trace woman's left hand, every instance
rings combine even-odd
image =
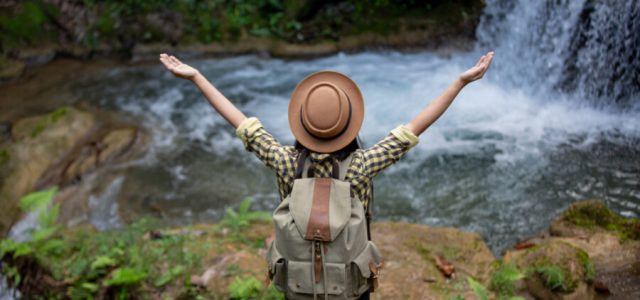
[[[488,52],[487,54],[482,56],[479,60],[475,66],[462,73],[459,78],[465,85],[476,80],[481,79],[488,69],[494,56],[494,52]]]

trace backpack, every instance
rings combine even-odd
[[[323,295],[325,299],[356,299],[365,292],[377,288],[377,277],[382,266],[380,252],[370,240],[368,224],[368,212],[366,220],[364,207],[356,195],[352,197],[350,183],[344,180],[353,154],[340,163],[333,157],[333,173],[331,178],[316,178],[312,175],[314,169],[307,157],[309,152],[305,150],[300,155],[291,193],[278,205],[273,214],[276,235],[267,252],[268,276],[278,290],[283,291],[288,299],[317,299],[317,295]]]

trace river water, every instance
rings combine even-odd
[[[329,69],[345,73],[357,82],[365,98],[366,114],[360,135],[366,147],[373,145],[395,127],[410,120],[464,70],[474,64],[481,54],[489,50],[496,50],[495,61],[485,78],[466,87],[445,114],[420,137],[420,142],[403,160],[375,178],[375,219],[414,222],[438,226],[450,226],[481,234],[496,254],[510,245],[547,227],[550,221],[575,200],[600,198],[617,212],[629,217],[640,217],[640,111],[638,103],[637,34],[621,32],[632,44],[610,59],[623,61],[617,70],[609,72],[615,66],[599,63],[602,43],[596,43],[598,30],[583,27],[584,19],[622,23],[621,28],[635,28],[635,19],[619,17],[639,11],[637,1],[630,1],[615,7],[589,7],[587,1],[557,1],[553,4],[523,1],[487,1],[487,7],[477,33],[479,41],[474,52],[444,55],[432,53],[367,52],[304,60],[292,60],[247,56],[211,59],[182,59],[197,68],[247,115],[258,117],[269,131],[283,143],[293,144],[286,113],[290,94],[299,80],[315,71]],[[129,220],[148,214],[163,218],[170,224],[217,222],[228,207],[236,207],[244,197],[253,197],[256,209],[271,210],[278,204],[275,175],[244,149],[231,128],[211,107],[191,83],[173,77],[159,63],[151,65],[115,66],[66,83],[76,99],[133,116],[152,132],[150,151],[141,160],[108,169],[114,180],[106,183],[103,193],[91,196],[92,222],[100,229],[119,227],[123,223],[116,211]],[[587,41],[577,46],[575,34],[587,36]]]

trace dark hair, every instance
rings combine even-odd
[[[341,149],[331,153],[331,155],[337,159],[337,160],[341,161],[347,158],[350,154],[359,149],[361,149],[361,141],[358,135],[356,138],[346,146]],[[294,145],[295,149],[299,150],[303,150],[307,148],[306,147],[296,140]]]

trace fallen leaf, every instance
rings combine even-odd
[[[443,257],[438,255],[435,258],[436,265],[443,275],[447,277],[451,277],[451,276],[455,271],[455,270],[454,266]]]

